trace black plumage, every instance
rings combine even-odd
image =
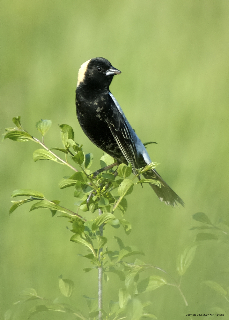
[[[110,85],[114,75],[122,73],[118,69],[114,68],[109,61],[103,58],[95,58],[87,61],[82,65],[79,71],[76,92],[76,108],[78,120],[84,132],[91,141],[98,147],[116,159],[121,163],[131,163],[134,173],[136,168],[141,168],[152,162],[149,155],[141,141],[138,137],[126,118],[121,108],[116,100],[109,90]],[[160,180],[161,186],[151,184],[151,186],[161,201],[169,205],[175,206],[179,203],[184,206],[183,200],[172,190],[155,170],[151,170],[144,173],[144,177],[148,179]]]

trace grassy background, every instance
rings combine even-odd
[[[176,256],[195,240],[194,232],[189,230],[194,224],[192,214],[203,210],[213,221],[228,220],[229,192],[228,175],[229,171],[228,150],[228,103],[229,2],[225,0],[153,1],[86,1],[69,0],[63,1],[14,1],[1,0],[1,110],[0,125],[1,131],[10,126],[12,117],[20,115],[25,128],[32,134],[36,135],[35,123],[41,119],[52,119],[53,126],[45,142],[50,146],[60,146],[58,123],[68,123],[74,128],[76,141],[83,144],[86,152],[92,152],[96,160],[103,154],[84,135],[79,126],[75,114],[74,94],[78,69],[83,62],[98,55],[106,58],[123,73],[114,79],[111,90],[121,105],[128,119],[143,142],[155,141],[159,144],[148,147],[152,160],[161,163],[157,170],[186,203],[185,209],[173,209],[160,203],[149,187],[139,188],[129,198],[129,205],[126,217],[132,223],[133,231],[126,242],[137,246],[146,253],[145,261],[168,271],[176,277]],[[60,199],[74,210],[74,201],[71,190],[59,191],[57,184],[62,177],[69,174],[69,170],[47,162],[33,162],[32,153],[36,146],[31,143],[16,143],[4,140],[1,144],[1,171],[0,276],[0,317],[18,298],[19,292],[28,287],[36,288],[39,294],[54,297],[58,291],[58,276],[72,279],[77,284],[73,299],[85,308],[82,294],[96,297],[97,292],[95,274],[83,274],[82,267],[88,265],[76,254],[84,251],[69,241],[70,233],[66,226],[68,222],[56,218],[52,219],[47,211],[29,213],[24,206],[9,218],[10,196],[13,189],[28,188],[43,192],[50,199]],[[210,308],[216,306],[225,310],[229,304],[201,283],[205,280],[219,281],[225,288],[229,285],[227,247],[216,243],[209,243],[199,247],[195,260],[183,279],[183,287],[190,306],[186,311],[180,295],[171,288],[162,288],[150,293],[147,297],[152,303],[151,310],[160,319],[184,319],[187,312],[210,312]],[[105,287],[106,300],[117,299],[117,290],[120,285],[115,277]],[[95,160],[94,169],[98,167],[99,162]]]

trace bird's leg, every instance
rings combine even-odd
[[[113,168],[113,167],[118,165],[118,162],[116,162],[112,164],[102,168],[96,171],[92,174],[93,176],[94,177],[95,177],[100,173],[108,170],[112,168]]]

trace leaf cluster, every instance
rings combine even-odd
[[[228,242],[229,238],[228,237],[228,226],[226,222],[220,221],[214,224],[204,212],[197,212],[192,216],[194,220],[198,222],[199,224],[198,226],[194,226],[189,230],[194,230],[196,233],[196,241],[199,242],[206,240],[218,240],[220,239],[225,242]]]
[[[20,117],[13,117],[13,123],[17,126],[13,128],[7,128],[3,139],[10,139],[14,141],[32,141],[40,145],[41,148],[35,150],[33,154],[33,158],[35,162],[41,160],[50,160],[62,165],[68,166],[74,173],[71,175],[63,178],[59,183],[59,187],[62,189],[70,187],[74,187],[74,195],[77,199],[77,211],[87,212],[89,211],[93,213],[99,209],[106,213],[113,213],[117,208],[124,214],[127,209],[127,203],[126,196],[132,193],[134,185],[145,183],[156,183],[153,181],[140,178],[141,173],[154,167],[154,163],[140,170],[137,176],[132,175],[132,170],[131,165],[119,164],[115,163],[113,158],[106,154],[101,157],[100,162],[100,169],[95,173],[89,170],[93,162],[93,154],[89,153],[84,153],[82,146],[74,141],[74,132],[71,126],[64,124],[60,125],[61,138],[63,147],[58,147],[50,148],[45,145],[44,138],[53,123],[49,120],[40,120],[35,126],[42,136],[42,141],[31,135],[23,129]],[[10,210],[10,213],[23,204],[27,203],[34,200],[42,200],[30,209],[32,210],[39,208],[49,208],[53,213],[59,211],[69,216],[69,210],[63,210],[63,207],[59,207],[59,200],[48,201],[41,193],[35,191],[31,194],[27,190],[17,190],[17,193],[13,193],[12,197],[21,196],[30,196],[28,198],[14,202]],[[115,225],[122,224],[127,232],[129,228],[121,222],[116,220]],[[64,159],[59,156],[56,152],[64,153]]]
[[[59,183],[59,189],[73,188],[73,194],[76,199],[74,211],[60,204],[60,200],[50,200],[42,193],[36,190],[20,189],[13,191],[12,195],[14,199],[19,197],[19,200],[14,200],[9,213],[13,213],[16,209],[25,204],[31,203],[30,211],[38,209],[47,209],[51,212],[52,216],[56,215],[67,218],[71,225],[70,229],[72,233],[70,240],[84,247],[88,252],[81,256],[90,262],[90,267],[83,269],[86,273],[96,269],[102,268],[104,281],[109,282],[110,274],[116,274],[123,284],[118,293],[118,301],[111,301],[107,311],[102,310],[103,319],[140,319],[147,318],[156,319],[156,316],[146,311],[147,306],[151,303],[141,303],[140,296],[144,293],[155,290],[163,286],[168,285],[175,287],[180,293],[186,305],[188,305],[180,286],[180,281],[175,280],[166,272],[160,268],[148,264],[136,258],[131,263],[130,260],[137,255],[144,255],[134,247],[125,245],[120,237],[115,237],[117,247],[114,251],[110,249],[109,237],[103,235],[103,230],[110,228],[118,229],[123,228],[127,236],[131,231],[131,225],[124,216],[127,209],[127,196],[132,193],[136,185],[146,183],[159,183],[150,179],[142,179],[141,174],[146,171],[154,169],[156,164],[152,163],[140,169],[133,176],[131,165],[119,164],[109,155],[105,154],[100,158],[100,168],[95,172],[91,171],[94,156],[90,153],[84,153],[82,145],[74,141],[74,132],[71,126],[64,124],[60,125],[62,147],[49,148],[45,143],[44,139],[52,124],[50,120],[41,120],[35,125],[41,136],[41,140],[31,135],[22,128],[20,117],[16,117],[12,119],[16,127],[7,129],[3,137],[15,141],[33,141],[41,147],[33,152],[33,161],[48,160],[66,166],[71,170],[72,174],[63,178]],[[71,313],[77,319],[94,319],[98,317],[99,312],[96,300],[86,297],[90,315],[86,317],[81,313],[68,305],[59,303],[57,299],[53,302],[38,296],[33,288],[26,295],[29,300],[39,301],[30,311],[29,318],[40,312],[50,311]],[[182,277],[192,263],[196,250],[196,246],[190,246],[178,257],[177,264],[178,277]],[[59,278],[60,293],[67,298],[71,297],[74,285],[72,280]],[[154,270],[146,277],[142,276],[146,270]],[[12,319],[8,316],[7,320]]]

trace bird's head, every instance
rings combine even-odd
[[[108,89],[111,82],[113,78],[113,76],[121,73],[121,71],[113,67],[109,61],[107,59],[99,57],[100,58],[94,58],[89,60],[82,64],[79,70],[78,74],[78,78],[77,87],[80,85],[86,85],[91,87],[104,89]]]

